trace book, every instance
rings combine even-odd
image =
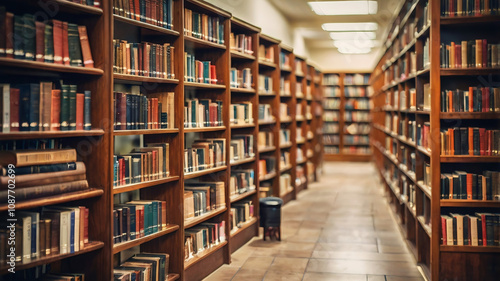
[[[213,43],[220,44],[224,44],[224,19],[220,17],[200,13],[187,8],[184,8],[184,35],[208,41]]]
[[[13,164],[17,167],[21,167],[37,165],[57,164],[59,163],[76,162],[76,149],[55,149],[51,150],[49,149],[47,150],[27,150],[5,151],[0,151],[0,165],[5,166],[9,164]]]

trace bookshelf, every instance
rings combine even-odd
[[[306,58],[295,54],[294,57],[294,73],[296,82],[295,85],[295,105],[296,135],[295,139],[296,143],[296,164],[295,168],[296,178],[296,191],[297,195],[301,190],[307,189],[308,179],[307,151],[309,146],[307,136],[309,121],[306,115],[306,109],[308,102],[310,91],[310,75],[308,67],[306,63]]]
[[[458,175],[460,171],[483,176],[484,170],[499,171],[498,156],[474,155],[467,153],[451,156],[443,138],[448,130],[461,127],[499,128],[497,112],[484,111],[476,112],[458,112],[457,103],[451,105],[451,110],[444,106],[450,97],[442,93],[467,90],[471,87],[496,87],[485,81],[498,79],[498,68],[488,66],[483,68],[462,66],[447,68],[442,61],[441,45],[477,39],[486,39],[488,43],[498,43],[498,17],[477,11],[476,15],[458,15],[450,16],[445,13],[450,6],[443,6],[455,1],[405,1],[389,33],[385,51],[370,80],[375,92],[372,98],[374,103],[372,143],[376,163],[393,210],[408,244],[428,280],[495,280],[500,272],[497,266],[500,255],[499,246],[443,245],[442,215],[457,218],[456,214],[498,213],[499,201],[473,198],[443,199],[441,193],[448,195],[445,190],[448,175]],[[459,59],[463,62],[469,58],[466,54]]]
[[[313,81],[314,85],[313,96],[312,109],[313,119],[311,123],[312,125],[312,131],[315,136],[312,141],[312,147],[313,154],[312,161],[314,165],[315,169],[315,181],[317,181],[322,173],[323,157],[323,118],[322,120],[323,112],[323,102],[322,104],[323,96],[322,79],[323,75],[318,68],[313,66]]]
[[[323,108],[324,112],[323,123],[323,142],[325,155],[324,156],[326,161],[369,161],[372,155],[369,142],[371,115],[371,105],[370,100],[371,88],[368,82],[369,74],[365,73],[333,72],[324,72],[323,81]]]
[[[314,118],[314,110],[315,106],[314,102],[314,98],[317,86],[315,85],[314,80],[316,75],[316,71],[314,66],[307,60],[306,69],[307,67],[306,80],[307,84],[306,91],[306,101],[305,116],[307,125],[305,134],[307,142],[306,150],[304,152],[305,156],[307,160],[307,178],[310,183],[314,182],[316,178],[316,166],[313,159],[314,155],[314,144],[313,142],[315,133],[316,124]]]

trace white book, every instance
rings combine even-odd
[[[469,216],[470,220],[470,235],[471,239],[470,244],[473,246],[478,246],[478,240],[477,221],[477,217],[473,216]]]
[[[22,232],[23,237],[22,250],[22,261],[23,263],[27,263],[31,262],[31,247],[32,221],[31,216],[28,215],[22,218],[22,220],[23,234]]]
[[[40,257],[40,242],[39,244],[40,238],[40,226],[39,228],[40,214],[37,212],[21,212],[19,213],[23,216],[27,216],[31,217],[31,240],[34,240],[35,246],[35,252],[31,251],[31,246],[33,243],[33,241],[31,241],[30,248],[31,253],[31,257],[32,259],[36,259]]]
[[[1,104],[0,110],[2,111],[1,120],[1,132],[6,133],[10,132],[10,84],[0,84],[1,93],[0,100],[0,106]]]
[[[453,232],[453,218],[447,216],[446,218],[447,238],[447,245],[454,245]]]

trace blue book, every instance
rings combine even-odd
[[[74,253],[75,251],[75,212],[73,209],[71,212],[70,225],[70,229],[69,250],[70,253]]]
[[[211,83],[210,78],[210,61],[203,61],[203,82],[209,84]]]
[[[84,91],[84,130],[91,130],[92,125],[91,122],[91,91]]]

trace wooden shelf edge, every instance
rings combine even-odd
[[[430,226],[425,223],[425,218],[424,220],[423,216],[417,216],[417,219],[419,223],[424,230],[431,239],[432,235],[432,231]]]
[[[252,217],[249,221],[243,223],[241,227],[234,231],[231,231],[230,236],[232,238],[236,236],[244,230],[250,227],[257,222],[257,218],[256,217]]]
[[[113,254],[115,254],[139,245],[157,238],[168,234],[178,230],[180,227],[177,225],[167,225],[167,228],[152,234],[136,239],[123,242],[116,244],[113,245]]]
[[[23,60],[19,59],[7,58],[2,57],[0,60],[0,66],[20,68],[34,69],[46,71],[51,71],[65,73],[81,74],[90,75],[100,76],[104,74],[104,70],[97,68],[91,68],[85,67],[69,66],[60,64],[31,61]]]
[[[230,53],[232,58],[243,59],[250,60],[254,60],[257,58],[254,55],[246,54],[236,50],[231,50]]]
[[[274,178],[277,174],[276,172],[272,172],[272,173],[267,174],[259,178],[259,181],[266,181]]]
[[[244,193],[236,195],[237,196],[231,196],[230,198],[230,202],[233,203],[237,201],[241,200],[247,197],[257,193],[257,191],[255,188],[254,190],[248,191]]]
[[[185,45],[188,45],[188,42],[192,44],[195,44],[210,48],[217,48],[221,50],[225,50],[226,48],[226,46],[222,44],[216,43],[201,39],[186,35],[184,37],[185,41]]]
[[[175,134],[179,133],[179,129],[146,129],[142,130],[116,130],[112,133],[116,136],[136,135],[142,135],[161,134]]]
[[[261,153],[266,153],[271,152],[276,150],[276,147],[272,146],[270,147],[258,148],[258,152]]]
[[[132,191],[159,185],[162,184],[179,180],[180,176],[170,176],[168,177],[154,180],[150,181],[143,182],[131,184],[120,186],[113,187],[113,194],[118,194]]]
[[[251,157],[247,158],[240,160],[232,162],[230,162],[231,167],[232,166],[235,166],[243,164],[248,163],[255,161],[255,157]]]
[[[224,165],[224,166],[217,167],[203,170],[194,172],[186,173],[184,175],[184,179],[190,179],[198,177],[204,175],[208,174],[222,171],[227,169],[227,166]]]
[[[149,82],[167,84],[178,84],[180,80],[176,79],[160,78],[154,77],[142,76],[125,74],[115,73],[113,73],[113,79],[116,80],[130,81],[141,82]]]
[[[226,89],[226,87],[225,85],[215,84],[206,83],[188,82],[184,82],[184,86],[189,88],[189,87],[193,88],[204,89]]]
[[[46,138],[60,138],[81,137],[96,136],[100,136],[104,135],[104,130],[100,129],[94,129],[90,130],[66,131],[25,131],[4,133],[0,133],[0,140],[18,140],[25,139]]]
[[[147,29],[168,35],[175,36],[179,36],[179,32],[159,26],[132,19],[115,14],[113,14],[113,19],[132,25]]]
[[[205,221],[218,215],[226,211],[227,209],[225,206],[224,207],[220,207],[217,209],[201,215],[192,218],[186,219],[184,221],[184,229],[186,229],[194,226]]]
[[[480,207],[489,208],[489,207],[496,208],[500,208],[500,201],[486,200],[468,200],[462,199],[464,200],[456,199],[441,199],[440,202],[440,206],[443,207],[477,207],[482,208]]]
[[[168,273],[167,280],[168,281],[174,281],[180,278],[180,275],[175,273],[170,273],[169,275]]]
[[[473,156],[463,155],[451,156],[447,156],[441,155],[440,159],[442,163],[496,163],[500,162],[500,156]]]
[[[445,245],[440,245],[440,251],[443,252],[447,252],[468,253],[500,253],[500,247],[498,246],[467,246],[449,245],[451,246]]]
[[[199,132],[210,132],[221,131],[226,129],[226,126],[214,126],[212,127],[191,128],[184,128],[184,133]]]
[[[217,251],[227,245],[228,241],[224,241],[208,249],[186,261],[185,259],[184,262],[184,270],[188,270],[192,265],[198,262],[199,262],[209,256],[213,253]]]

